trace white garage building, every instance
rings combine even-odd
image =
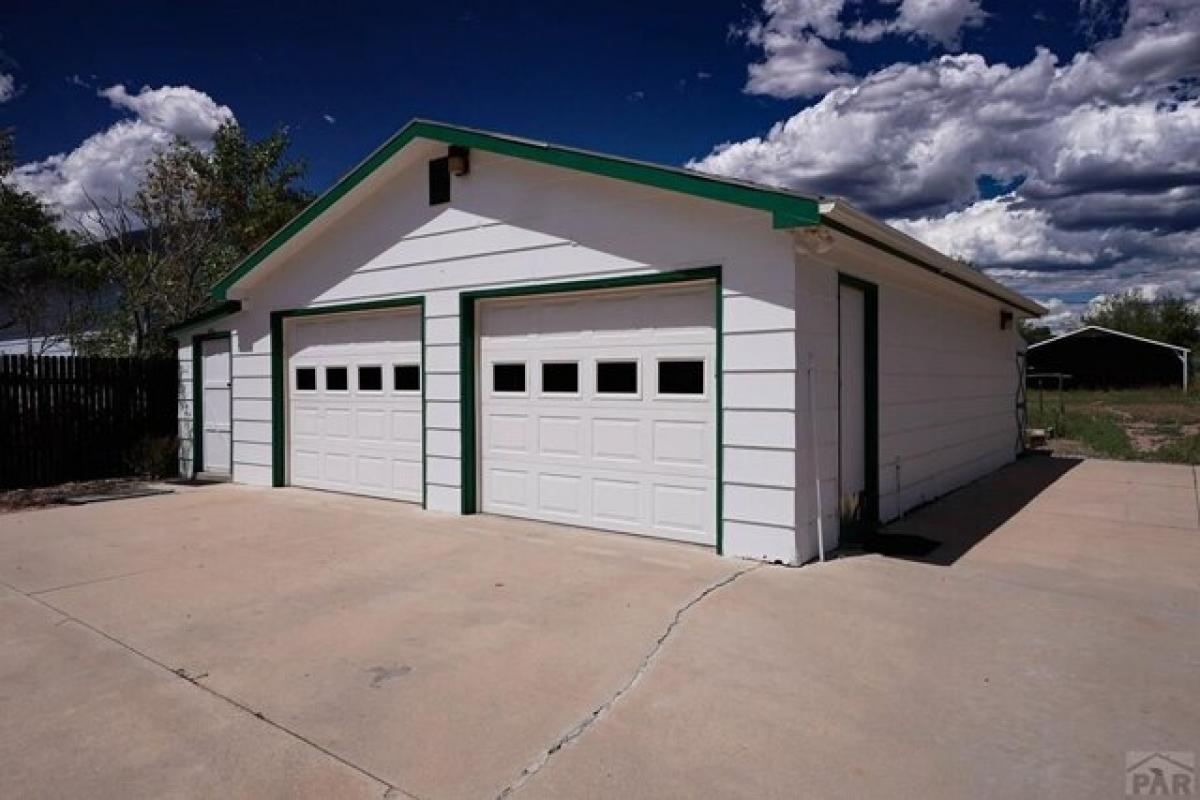
[[[181,370],[181,469],[184,474],[230,474],[235,482],[347,492],[416,503],[436,512],[499,514],[697,543],[731,555],[801,563],[818,555],[818,508],[827,550],[860,526],[888,519],[1013,460],[1020,446],[1017,402],[1021,380],[1016,319],[1044,312],[1037,304],[841,202],[490,133],[417,120],[412,122],[240,264],[215,287],[216,310],[176,328]]]

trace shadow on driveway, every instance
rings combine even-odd
[[[866,537],[860,550],[841,553],[846,556],[870,553],[943,566],[952,565],[985,538],[1006,523],[1047,488],[1081,463],[1082,459],[1054,457],[1046,454],[1027,454],[1001,470],[914,510]]]

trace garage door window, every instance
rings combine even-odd
[[[546,394],[564,394],[577,395],[579,391],[579,371],[577,362],[546,362],[541,364],[542,392]]]
[[[700,359],[673,359],[658,361],[658,391],[659,395],[680,396],[704,396],[704,362]]]
[[[596,364],[596,393],[603,395],[613,395],[636,396],[638,392],[638,362],[633,360],[626,361],[601,361]]]
[[[394,385],[394,390],[398,392],[415,392],[420,391],[420,370],[419,365],[413,364],[404,364],[402,365],[395,365],[393,369]]]
[[[325,387],[326,391],[347,391],[348,385],[348,371],[346,367],[325,367]]]
[[[295,371],[295,389],[298,391],[315,391],[317,387],[316,370],[314,367],[298,367]]]
[[[378,366],[358,366],[358,390],[362,392],[382,392],[382,367]]]
[[[526,390],[526,365],[522,363],[493,363],[492,368],[492,389],[494,393],[523,394]]]

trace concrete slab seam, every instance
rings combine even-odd
[[[152,568],[87,580],[22,593],[31,598],[46,594],[123,579],[174,568],[169,566]]]
[[[1192,466],[1193,487],[1196,499],[1197,521],[1198,526],[1200,526],[1200,482],[1197,477],[1197,470],[1196,466]]]
[[[626,694],[631,690],[648,670],[667,640],[676,630],[685,614],[711,594],[732,583],[743,575],[768,565],[760,562],[741,569],[707,586],[677,609],[661,635],[657,638],[632,675],[615,693],[564,734],[530,764],[523,769],[519,777],[496,795],[496,800],[507,798],[525,785],[548,764],[553,757],[568,745],[578,740],[611,709]]]
[[[199,682],[209,673],[191,675],[183,668],[173,668],[157,659],[91,624],[74,616],[39,597],[22,591],[0,580],[1,585],[64,617],[60,622],[73,622],[129,652],[177,677],[302,743],[337,761],[352,770],[380,784],[384,788],[383,799],[389,800],[398,796],[413,800],[423,800],[420,797],[388,781],[335,753],[312,740],[234,699]]]

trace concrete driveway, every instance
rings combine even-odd
[[[893,525],[883,551],[799,569],[759,566],[689,547],[488,517],[442,517],[399,504],[302,491],[222,486],[180,489],[174,495],[0,516],[0,796],[6,797],[725,797],[1121,797],[1127,751],[1200,751],[1200,508],[1191,467],[1029,459]]]

